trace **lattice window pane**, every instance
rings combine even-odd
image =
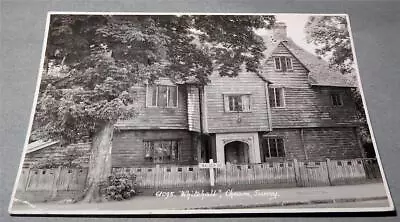
[[[167,105],[167,97],[168,99],[167,92],[167,86],[158,86],[158,106],[161,107],[166,107]]]
[[[288,70],[292,70],[293,69],[292,64],[291,58],[287,57],[286,58],[286,66]]]
[[[169,92],[168,93],[169,97],[168,102],[168,106],[171,107],[176,107],[177,105],[177,87],[173,86],[169,86],[171,87],[168,87]]]
[[[274,59],[275,67],[276,70],[281,70],[281,62],[279,57],[275,57]]]

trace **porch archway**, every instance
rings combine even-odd
[[[249,146],[247,143],[240,141],[231,141],[233,142],[226,143],[224,146],[225,159],[225,163],[238,164],[245,164],[249,163]]]

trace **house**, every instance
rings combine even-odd
[[[167,79],[161,79],[154,85],[139,86],[131,89],[144,109],[134,118],[117,122],[112,145],[112,167],[154,166],[159,164],[176,165],[189,165],[207,161],[211,158],[218,162],[240,164],[267,162],[273,160],[288,160],[293,159],[304,160],[349,159],[362,157],[363,153],[358,134],[358,122],[356,116],[356,107],[351,95],[354,86],[340,73],[330,68],[327,62],[299,47],[286,34],[286,25],[278,22],[274,29],[273,38],[267,40],[267,49],[260,74],[243,71],[236,77],[222,77],[217,74],[211,75],[209,84],[204,86],[189,83],[175,84]]]

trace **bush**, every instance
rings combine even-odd
[[[137,191],[136,190],[135,182],[136,176],[123,174],[124,175],[113,175],[109,177],[108,184],[106,188],[105,189],[105,195],[108,200],[115,200],[119,201],[129,199],[136,195]]]

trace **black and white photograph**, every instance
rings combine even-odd
[[[10,214],[102,215],[141,214],[213,214],[324,212],[385,212],[395,210],[379,156],[361,85],[362,75],[358,69],[349,16],[345,14],[293,14],[192,13],[48,12],[42,56],[30,122],[19,169],[9,207]]]

